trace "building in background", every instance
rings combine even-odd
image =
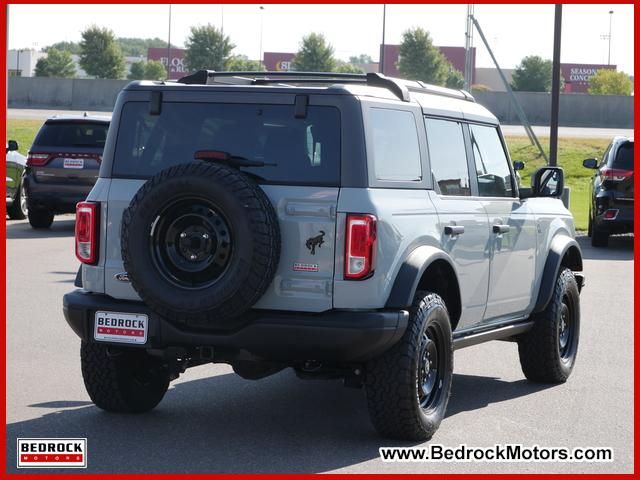
[[[151,60],[160,61],[168,70],[168,79],[172,80],[176,80],[186,75],[187,73],[184,63],[185,50],[179,48],[171,47],[171,49],[165,48],[148,48],[147,60]],[[169,54],[170,56],[170,62],[169,59]]]
[[[16,49],[7,51],[7,70],[8,76],[17,76],[30,77],[35,76],[35,67],[38,60],[47,55],[43,52],[39,52],[34,49]]]

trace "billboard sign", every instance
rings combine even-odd
[[[185,50],[173,47],[169,50],[168,48],[149,48],[148,51],[147,59],[161,62],[165,67],[169,64],[168,79],[176,80],[188,74],[184,64],[184,58]],[[169,55],[171,59],[169,63]]]
[[[616,65],[590,64],[562,63],[560,66],[561,70],[561,74],[565,82],[565,93],[588,93],[589,83],[591,77],[595,75],[599,70],[608,69],[616,70]]]

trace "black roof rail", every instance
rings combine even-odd
[[[410,91],[450,97],[465,100],[475,101],[471,95],[461,90],[456,90],[425,84],[423,82],[392,78],[379,73],[358,74],[354,73],[308,72],[242,71],[234,72],[224,71],[218,72],[211,70],[200,70],[192,74],[179,79],[177,83],[201,85],[221,84],[272,85],[276,84],[285,85],[290,83],[303,84],[359,84],[387,89],[401,100],[406,102],[410,101]],[[233,79],[232,82],[226,82],[225,79]]]

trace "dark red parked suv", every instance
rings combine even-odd
[[[110,121],[109,117],[83,115],[50,117],[40,129],[28,154],[25,173],[24,187],[27,198],[28,218],[32,228],[49,228],[56,214],[74,213],[76,204],[84,200],[92,188],[97,179]]]

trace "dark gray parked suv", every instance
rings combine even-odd
[[[77,206],[76,256],[82,263],[75,289],[63,297],[65,319],[81,339],[81,367],[87,391],[97,407],[114,412],[145,412],[162,400],[170,381],[192,366],[213,362],[229,363],[242,378],[259,379],[291,366],[300,378],[342,378],[348,386],[364,387],[373,424],[383,436],[417,440],[431,437],[444,417],[452,383],[454,350],[496,339],[517,342],[523,374],[532,381],[557,383],[566,381],[574,367],[579,343],[582,255],[574,236],[574,220],[559,198],[563,190],[563,170],[544,167],[534,174],[531,188],[520,189],[496,118],[467,93],[374,74],[352,75],[306,73],[221,73],[202,71],[174,83],[133,82],[118,95],[98,181],[86,200]],[[558,403],[558,416],[567,407]]]
[[[76,204],[84,200],[96,182],[109,126],[110,118],[99,116],[76,115],[74,116],[60,116],[49,118],[40,129],[28,154],[24,182],[24,189],[27,197],[28,217],[31,226],[35,228],[49,228],[56,214],[74,213]]]

